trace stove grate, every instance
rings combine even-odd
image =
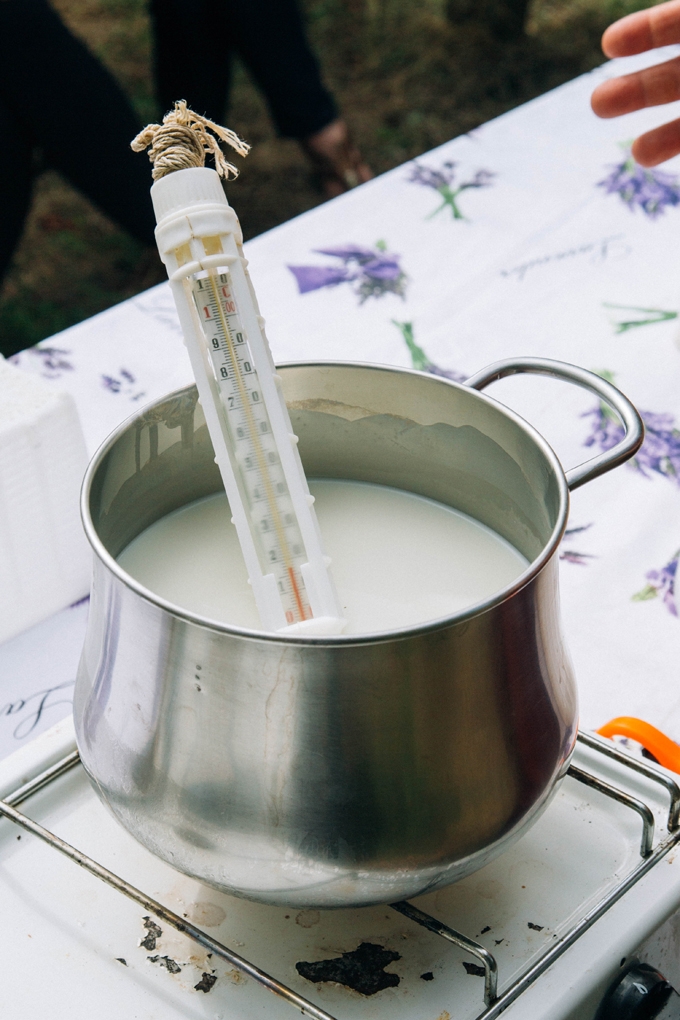
[[[390,904],[394,910],[475,957],[484,969],[484,1008],[476,1020],[493,1020],[528,987],[617,901],[680,841],[680,786],[672,778],[593,735],[581,732],[577,739],[592,750],[605,756],[663,786],[671,799],[667,823],[668,835],[653,848],[655,825],[654,815],[648,805],[580,768],[571,765],[566,774],[634,811],[642,818],[643,828],[640,849],[641,862],[513,983],[499,995],[498,990],[498,964],[492,953],[479,943],[458,932],[406,901]],[[0,801],[0,814],[24,828],[101,880],[216,955],[222,958],[314,1020],[337,1020],[333,1016],[233,951],[16,809],[18,805],[79,764],[79,753],[75,751]]]

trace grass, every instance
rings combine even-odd
[[[479,24],[452,25],[446,16],[446,0],[303,0],[310,36],[329,83],[366,157],[376,172],[383,172],[522,103],[602,63],[599,36],[611,21],[646,4],[630,0],[534,0],[524,37],[512,43],[500,44]],[[138,246],[52,171],[40,177],[21,243],[0,294],[0,350],[7,354],[30,345],[165,278],[156,253]],[[227,123],[255,146],[238,181],[230,185],[230,199],[238,211],[246,237],[252,237],[321,202],[296,143],[276,138],[263,101],[242,67],[237,66]],[[150,32],[145,0],[54,0],[54,5],[70,27],[114,73],[127,92],[143,122],[157,119],[152,93]]]

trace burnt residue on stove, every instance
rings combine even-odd
[[[314,983],[333,982],[344,985],[366,996],[372,995],[386,988],[398,986],[400,979],[398,974],[384,972],[384,967],[390,963],[401,959],[400,954],[373,943],[362,942],[357,949],[332,959],[313,962],[296,962],[296,969],[301,976]]]
[[[126,959],[121,957],[122,958],[115,958],[117,963],[118,962],[127,967],[128,965]]]
[[[158,963],[161,967],[165,967],[170,974],[177,974],[181,972],[181,966],[176,961],[169,957],[156,955],[147,957],[148,960],[153,963]]]
[[[158,940],[162,937],[163,932],[160,926],[153,921],[149,915],[143,917],[143,923],[148,934],[139,942],[140,947],[149,950],[156,949]],[[166,969],[171,974],[175,975],[181,973],[182,968],[186,964],[181,964],[169,956],[157,954],[152,956],[147,956],[148,961]],[[193,988],[197,991],[208,993],[216,983],[218,976],[214,973],[203,972],[201,978]],[[127,966],[127,961],[122,958],[117,958],[119,962]],[[207,957],[213,957],[210,952]]]
[[[201,979],[194,987],[195,990],[207,993],[210,991],[217,981],[217,976],[212,973],[203,972]]]
[[[463,966],[465,969],[467,974],[470,975],[484,977],[485,975],[485,971],[484,967],[474,963],[467,961],[463,961]]]
[[[528,928],[539,932],[543,930],[544,926],[531,922],[527,922],[527,924]]]
[[[425,981],[430,981],[434,980],[434,976],[433,972],[429,971],[420,975],[420,978]]]
[[[162,935],[162,929],[148,915],[143,918],[144,927],[147,931],[147,935],[140,941],[139,946],[149,951],[156,949],[157,941]]]

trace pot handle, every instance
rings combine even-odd
[[[644,439],[644,424],[637,410],[627,397],[613,385],[594,373],[570,364],[547,359],[527,357],[520,359],[510,359],[497,362],[483,369],[466,380],[465,385],[480,391],[492,382],[510,375],[525,373],[544,375],[571,382],[592,392],[613,409],[621,420],[625,431],[623,439],[612,448],[565,472],[568,489],[573,490],[627,461],[638,451]]]

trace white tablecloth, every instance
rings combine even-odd
[[[613,62],[424,155],[414,164],[405,165],[248,243],[247,254],[276,360],[332,358],[443,368],[464,376],[501,357],[533,355],[559,359],[610,374],[645,414],[650,433],[639,459],[573,493],[570,530],[562,550],[563,620],[579,683],[582,725],[595,728],[617,714],[640,715],[680,740],[679,621],[673,585],[680,541],[680,159],[646,177],[626,166],[625,144],[639,132],[680,113],[674,107],[645,111],[612,121],[598,121],[589,109],[589,95],[598,81],[657,59],[644,56]],[[162,285],[65,331],[15,358],[16,363],[74,394],[92,452],[119,421],[144,403],[190,381],[190,372],[168,286]],[[0,756],[39,733],[66,712],[88,610],[84,605],[68,609],[0,648]],[[612,438],[612,425],[587,393],[547,379],[517,377],[497,383],[489,392],[516,409],[545,434],[567,467],[587,458]],[[449,180],[448,193],[435,190]]]

